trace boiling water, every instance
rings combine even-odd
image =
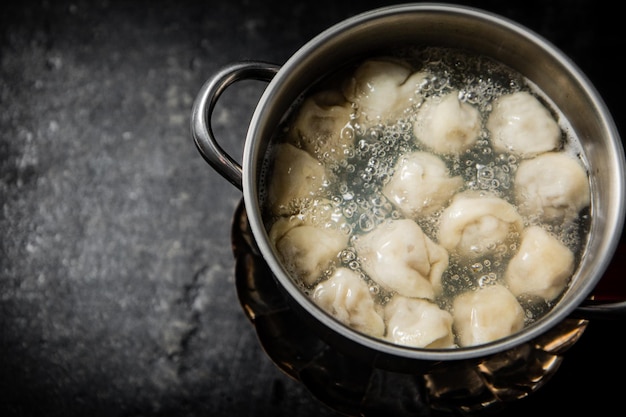
[[[529,91],[540,99],[557,120],[562,132],[561,150],[582,159],[581,147],[570,125],[551,101],[530,82],[514,71],[488,59],[455,50],[435,48],[416,48],[397,52],[395,57],[404,60],[417,70],[426,70],[430,75],[418,87],[416,97],[422,97],[410,105],[399,119],[384,123],[362,125],[358,106],[354,106],[353,120],[341,133],[353,137],[353,146],[345,150],[347,158],[327,163],[327,168],[333,173],[332,180],[320,190],[320,196],[329,200],[334,208],[340,210],[348,222],[345,232],[350,235],[351,242],[389,219],[400,219],[404,216],[380,191],[391,180],[394,167],[400,156],[415,151],[429,151],[414,137],[413,126],[417,114],[425,99],[458,90],[460,100],[470,104],[480,111],[481,119],[481,134],[475,145],[460,155],[436,155],[444,160],[451,176],[462,176],[464,184],[463,190],[485,191],[502,198],[514,205],[513,180],[521,158],[511,154],[494,152],[488,130],[484,127],[494,99],[503,95],[521,91]],[[450,310],[452,298],[459,293],[501,281],[507,262],[516,252],[519,236],[511,236],[488,255],[469,260],[450,254],[449,267],[442,276],[443,292],[435,301],[442,309]],[[589,218],[587,209],[575,222],[566,224],[541,224],[573,252],[578,262],[586,240]],[[349,243],[333,263],[332,267],[323,273],[316,283],[325,280],[336,267],[343,266],[358,272],[369,285],[371,293],[377,302],[384,305],[394,294],[380,286],[362,271],[359,256]],[[528,297],[517,297],[525,311],[527,325],[548,312],[557,300],[549,302]],[[436,242],[441,209],[426,217],[416,220],[426,235]],[[272,165],[269,159],[260,183],[267,184]],[[275,219],[267,209],[264,214],[268,231]],[[524,227],[539,223],[536,218],[524,217]],[[294,278],[305,292],[310,293],[316,284],[308,286]],[[327,80],[328,85],[340,85],[342,80]],[[281,133],[287,131],[291,118],[287,118]],[[328,161],[328,155],[315,155],[318,159]],[[279,134],[275,141],[280,142],[284,139]],[[266,197],[262,186],[261,201]],[[307,210],[305,203],[300,210]],[[294,114],[299,107],[294,106]]]

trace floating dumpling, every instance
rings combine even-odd
[[[475,257],[491,254],[500,246],[510,241],[515,241],[523,229],[523,223],[522,218],[513,206],[505,200],[490,194],[471,191],[465,191],[454,196],[452,202],[443,212],[441,216],[438,234],[438,243],[451,252],[455,252],[462,256]]]
[[[590,205],[590,188],[587,174],[581,163],[567,153],[561,152],[548,152],[520,163],[515,178],[515,196],[520,211],[523,215],[534,216],[541,220],[549,222],[553,221],[568,222],[576,218],[581,210]]]
[[[509,289],[514,295],[527,294],[541,297],[548,301],[552,301],[562,293],[573,273],[574,267],[574,256],[568,247],[539,226],[531,226],[524,231],[519,251],[510,261],[505,274],[505,281]]]
[[[458,155],[471,147],[476,143],[481,131],[481,118],[478,109],[467,103],[460,101],[458,91],[454,91],[442,97],[434,96],[425,101],[417,114],[413,127],[416,139],[437,153]]]
[[[396,295],[385,305],[384,310],[385,321],[387,325],[387,333],[386,338],[391,342],[402,345],[421,348],[450,348],[455,347],[452,329],[452,315],[448,312],[439,308],[436,304],[426,300],[414,298],[409,298]]]
[[[302,209],[298,214],[286,217],[280,217],[272,226],[269,233],[269,238],[276,249],[278,257],[291,276],[300,280],[307,285],[313,285],[332,264],[339,254],[347,245],[349,238],[350,231],[340,210],[333,207],[331,203],[325,200],[316,200]]]
[[[453,327],[457,335],[458,344],[463,347],[474,346],[491,342],[511,335],[522,329],[524,325],[524,311],[514,295],[503,285],[496,284],[460,294],[453,302]]]
[[[361,260],[364,271],[376,282],[384,288],[395,291],[402,296],[433,299],[441,290],[441,277],[448,265],[448,254],[446,250],[431,240],[414,221],[406,219],[388,221],[380,225],[370,232],[359,237],[355,242],[355,248],[358,256]]]
[[[545,152],[558,149],[561,138],[561,130],[554,118],[545,106],[536,98],[528,92],[517,92],[497,98],[493,104],[493,109],[488,118],[487,127],[491,134],[492,145],[496,151],[510,153],[526,158]]]
[[[426,216],[443,207],[451,198],[457,192],[463,187],[463,180],[461,176],[451,177],[444,161],[431,153],[417,151],[401,157],[396,164],[392,178],[383,188],[382,193],[407,217],[415,219],[421,216]]]
[[[326,167],[305,151],[289,143],[284,143],[276,146],[274,164],[268,187],[267,202],[273,214],[281,215],[293,213],[298,208],[294,208],[294,203],[298,204],[300,199],[312,199],[322,195],[327,179]]]
[[[357,105],[360,116],[359,121],[368,125],[376,123],[383,123],[390,119],[398,118],[404,110],[410,108],[419,85],[426,79],[426,75],[418,72],[414,73],[406,63],[398,60],[384,57],[365,61],[361,64],[343,86],[343,92],[346,98]]]
[[[351,122],[352,108],[341,93],[331,90],[319,92],[305,100],[300,108],[291,128],[290,137],[299,147],[305,150],[322,162],[337,162],[346,158],[347,151],[352,147],[354,134]]]
[[[384,321],[377,311],[376,306],[368,286],[359,274],[347,268],[338,268],[330,278],[318,284],[315,288],[312,297],[316,304],[332,316],[344,324],[360,332],[377,337],[384,336],[385,326]]]

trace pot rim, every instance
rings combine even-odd
[[[397,15],[430,12],[449,14],[459,14],[500,27],[530,41],[539,48],[544,50],[576,79],[598,110],[598,116],[612,141],[618,178],[619,195],[624,195],[624,154],[616,127],[603,101],[591,83],[582,72],[566,55],[537,33],[512,20],[478,8],[442,3],[408,3],[374,9],[354,16],[338,23],[323,31],[301,47],[286,61],[266,88],[253,114],[244,147],[243,160],[243,197],[252,232],[261,253],[283,290],[308,314],[330,330],[373,352],[400,358],[433,361],[471,359],[503,352],[535,338],[568,317],[589,295],[604,273],[617,246],[624,221],[624,204],[620,205],[608,221],[615,238],[603,243],[600,249],[602,261],[596,262],[581,291],[566,303],[559,302],[549,313],[521,331],[502,339],[483,345],[450,349],[428,349],[403,346],[360,333],[339,322],[319,307],[293,283],[276,256],[262,221],[254,166],[259,153],[257,135],[257,127],[267,107],[271,107],[273,100],[294,69],[299,67],[309,54],[342,33],[377,20]],[[594,229],[592,221],[592,234]]]

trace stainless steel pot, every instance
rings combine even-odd
[[[201,155],[219,174],[243,191],[245,208],[258,249],[271,269],[279,286],[296,309],[324,339],[339,349],[382,367],[397,369],[416,369],[430,363],[478,358],[508,350],[539,336],[572,315],[624,317],[626,301],[600,306],[582,306],[605,272],[617,247],[624,221],[625,165],[622,143],[610,114],[596,91],[584,74],[561,52],[543,38],[515,22],[481,10],[453,5],[419,3],[378,9],[352,17],[324,31],[301,48],[282,66],[260,62],[240,62],[225,67],[206,82],[198,94],[192,113],[192,134]],[[279,261],[262,222],[259,198],[259,179],[265,152],[281,120],[298,97],[319,79],[348,62],[383,53],[392,45],[417,44],[461,48],[494,58],[523,74],[549,96],[569,120],[577,133],[589,163],[592,193],[590,238],[570,286],[560,301],[549,314],[515,335],[486,345],[450,350],[415,349],[391,344],[356,332],[334,320],[311,301],[292,281]],[[242,167],[220,147],[211,130],[211,115],[218,99],[225,88],[241,79],[255,79],[269,82],[254,112],[246,137]]]

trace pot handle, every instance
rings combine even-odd
[[[618,320],[626,319],[626,301],[610,303],[597,303],[593,301],[588,301],[576,308],[572,316],[584,319],[595,319]]]
[[[226,88],[237,81],[248,79],[270,82],[281,67],[277,65],[259,61],[245,61],[231,64],[224,67],[205,82],[197,96],[192,109],[191,124],[192,135],[197,148],[205,161],[227,180],[241,190],[243,189],[242,180],[242,167],[229,155],[221,148],[214,136],[211,126],[211,118],[216,102]]]
[[[578,318],[589,319],[626,319],[626,285],[623,279],[624,275],[622,265],[626,256],[626,242],[621,242],[618,246],[615,254],[612,260],[600,281],[592,293],[592,298],[584,302],[574,310],[572,315]]]

